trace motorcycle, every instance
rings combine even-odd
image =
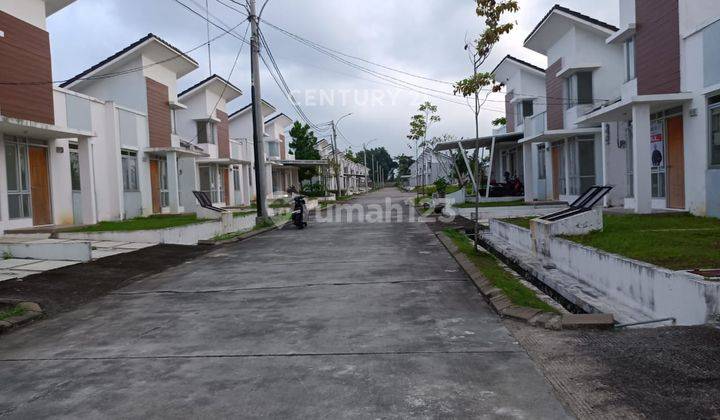
[[[293,211],[291,217],[293,223],[298,229],[302,229],[308,226],[306,220],[307,214],[307,209],[305,200],[303,196],[298,196],[293,199],[294,201],[294,206]]]

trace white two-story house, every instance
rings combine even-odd
[[[545,80],[545,92],[542,98],[547,112],[529,120],[521,144],[545,145],[545,196],[565,201],[572,201],[589,188],[603,182],[605,171],[603,133],[600,124],[577,124],[580,118],[619,93],[622,76],[617,70],[624,64],[622,46],[605,43],[606,39],[618,30],[614,26],[560,6],[554,6],[527,37],[524,46],[547,57],[548,63]],[[610,195],[608,204],[621,204],[625,194],[622,188],[616,188]],[[524,167],[535,175],[538,164],[536,159],[527,159]]]
[[[117,113],[118,127],[112,135],[115,140],[106,150],[106,156],[95,156],[98,161],[107,161],[108,166],[95,164],[97,181],[122,185],[121,193],[117,194],[117,207],[125,218],[156,213],[178,213],[184,211],[180,201],[179,160],[185,158],[194,159],[204,153],[183,147],[177,131],[175,112],[186,108],[177,98],[177,80],[198,68],[197,62],[159,37],[150,34],[62,84],[62,88],[111,103]],[[113,187],[108,185],[107,190],[114,191]]]
[[[720,216],[720,2],[712,0],[620,0],[620,28],[606,37],[606,45],[619,47],[624,53],[624,60],[616,70],[621,79],[618,84],[619,92],[601,107],[579,119],[580,125],[589,126],[602,123],[609,136],[617,132],[617,142],[610,139],[609,143],[618,149],[617,153],[608,153],[606,159],[616,162],[613,170],[607,173],[607,182],[625,186],[625,207],[639,213],[648,213],[655,209],[686,210],[698,215]]]
[[[520,178],[524,185],[526,202],[549,199],[546,183],[546,174],[547,144],[519,143],[518,138],[530,134],[544,130],[546,110],[545,91],[545,70],[508,54],[496,67],[492,73],[496,82],[505,85],[505,95],[506,125],[496,130],[495,134],[504,134],[495,138],[494,149],[491,141],[492,163],[489,168],[491,172],[490,179],[502,183],[506,176]],[[516,132],[516,136],[506,134]],[[535,165],[525,165],[536,161]],[[483,140],[487,144],[487,137]]]
[[[231,156],[231,148],[227,104],[241,96],[243,91],[218,75],[212,75],[179,94],[178,98],[186,108],[175,112],[177,131],[188,148],[198,147],[207,156],[181,160],[180,171],[181,203],[186,210],[198,205],[192,191],[204,191],[217,207],[229,207],[236,206],[233,168],[243,162]]]

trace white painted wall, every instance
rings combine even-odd
[[[46,10],[44,0],[2,0],[0,3],[0,10],[17,18],[46,31]]]

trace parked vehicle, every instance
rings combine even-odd
[[[297,196],[293,199],[294,201],[294,206],[292,214],[292,221],[294,225],[300,229],[307,227],[306,216],[307,218],[307,211],[306,202],[304,196]]]

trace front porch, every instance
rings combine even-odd
[[[692,96],[685,93],[662,95],[642,95],[623,100],[594,111],[579,119],[578,123],[583,125],[603,123],[603,158],[608,164],[609,170],[605,170],[604,181],[605,185],[621,185],[625,193],[622,206],[639,214],[648,214],[658,210],[679,211],[689,210],[687,186],[690,182],[686,175],[686,127],[689,123],[686,116],[686,111]]]
[[[78,181],[89,187],[94,184],[90,139],[95,136],[93,132],[62,127],[31,121],[12,118],[0,115],[0,161],[3,165],[4,181],[0,187],[0,231],[49,225],[70,225],[74,224],[70,152],[68,139],[78,139],[78,170],[82,175]],[[86,194],[79,197],[78,205],[87,210],[88,218],[96,217],[94,210],[94,194]]]

